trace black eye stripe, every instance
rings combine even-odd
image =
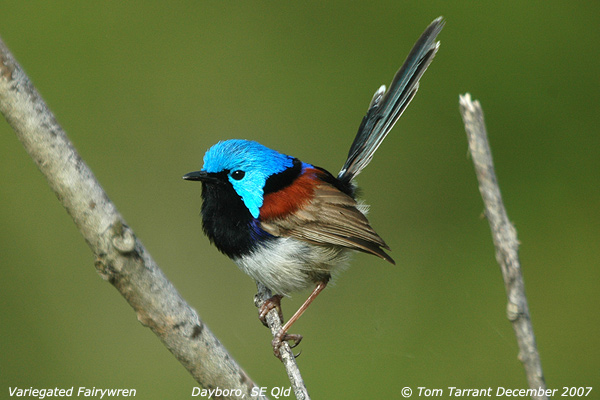
[[[241,170],[236,170],[232,172],[231,173],[231,177],[235,180],[240,180],[245,176],[245,172]]]

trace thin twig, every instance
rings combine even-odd
[[[139,240],[135,236],[106,194],[87,165],[81,158],[47,106],[9,50],[0,38],[0,110],[14,130],[22,143],[75,223],[96,257],[95,264],[100,275],[114,285],[136,312],[139,321],[151,329],[191,374],[197,382],[205,388],[228,390],[231,395],[219,398],[258,398],[251,396],[252,388],[257,386],[233,359],[192,308],[183,299],[161,271]]]
[[[497,181],[485,126],[482,108],[478,101],[471,101],[470,93],[460,97],[460,109],[468,138],[469,146],[479,184],[479,189],[485,205],[485,214],[489,222],[496,251],[496,258],[501,268],[508,300],[507,309],[507,316],[513,325],[519,348],[519,358],[524,366],[530,389],[538,389],[538,394],[531,397],[535,399],[548,399],[541,363],[532,326],[518,254],[518,244],[516,230],[508,218]]]
[[[283,363],[297,399],[300,400],[311,400],[299,369],[294,355],[288,343],[284,341],[280,348],[281,359]],[[272,309],[266,316],[266,320],[274,338],[281,329],[283,323],[280,319],[278,311],[276,309]],[[257,282],[257,287],[258,291],[256,299],[256,306],[260,308],[264,303],[268,299],[272,296],[271,292],[266,286],[261,283]]]

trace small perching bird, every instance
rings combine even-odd
[[[356,187],[353,180],[370,162],[375,152],[417,92],[419,80],[433,59],[439,47],[439,42],[434,41],[445,24],[441,16],[431,23],[418,40],[387,90],[383,85],[374,94],[351,147],[346,161],[336,178],[324,169],[270,149],[254,141],[235,139],[218,142],[206,152],[202,170],[185,174],[184,179],[202,182],[202,206],[201,211],[204,231],[210,240],[220,251],[228,256],[246,273],[276,293],[259,311],[263,323],[267,312],[275,307],[279,309],[282,296],[308,288],[315,288],[303,305],[287,322],[273,340],[274,353],[279,356],[279,347],[283,341],[293,340],[296,346],[303,337],[286,333],[314,299],[326,286],[331,277],[346,264],[351,249],[375,255],[393,264],[393,259],[385,252],[389,247],[370,225],[365,215],[365,207],[355,199]]]

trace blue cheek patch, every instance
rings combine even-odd
[[[259,218],[259,210],[263,203],[263,196],[264,192],[263,190],[267,177],[255,171],[251,173],[247,173],[243,180],[235,180],[230,177],[229,179],[234,189],[242,199],[242,200],[249,211],[254,218]]]

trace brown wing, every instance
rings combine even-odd
[[[364,214],[357,207],[357,202],[328,183],[322,183],[314,188],[314,195],[311,200],[300,208],[284,217],[268,219],[261,222],[261,228],[274,236],[291,237],[320,245],[336,245],[376,255],[389,262],[395,264],[394,260],[381,249],[390,249],[380,236],[373,230]]]

